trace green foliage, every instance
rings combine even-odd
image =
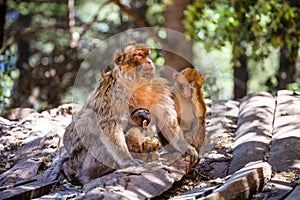
[[[20,76],[13,93],[19,93],[15,99],[12,106],[32,106],[36,109],[46,109],[60,104],[62,99],[66,99],[66,94],[70,94],[69,92],[73,85],[76,75],[81,63],[93,49],[99,45],[109,37],[119,33],[130,28],[135,28],[136,24],[128,15],[120,13],[120,8],[111,2],[103,0],[79,0],[75,2],[75,22],[74,26],[70,27],[68,1],[7,1],[6,39],[3,50],[9,51],[12,56],[16,57],[23,62],[14,63],[14,67],[19,70],[15,73],[20,73],[25,76]],[[149,23],[155,25],[162,25],[164,22],[163,12],[168,0],[149,0],[145,1],[133,0],[120,2],[127,8],[137,13],[142,17],[146,17]],[[9,71],[6,68],[5,75],[1,76],[0,82],[7,92],[12,90],[7,84],[12,85],[13,81]],[[159,51],[153,51],[153,58],[157,64],[163,64],[164,60]],[[2,92],[2,88],[0,95],[2,99],[8,99],[11,93]],[[78,41],[77,46],[71,46],[73,40]],[[93,79],[87,79],[92,86],[95,82]],[[87,74],[95,74],[88,67]],[[3,100],[1,105],[8,105],[8,101]],[[39,92],[33,96],[35,90]],[[28,103],[28,99],[34,100]]]
[[[163,14],[165,6],[168,4],[167,0],[147,0],[148,9],[147,10],[146,16],[147,20],[151,25],[155,26],[159,25],[161,26],[165,21]]]
[[[273,61],[278,62],[279,58],[274,56],[268,57],[272,54],[272,49],[287,46],[288,51],[288,55],[292,57],[292,49],[299,45],[300,30],[299,1],[290,0],[286,1],[253,0],[245,0],[241,1],[237,0],[225,1],[220,0],[212,1],[195,0],[194,3],[188,6],[184,23],[188,35],[194,39],[204,44],[204,48],[210,51],[217,49],[221,49],[228,41],[232,46],[232,62],[233,66],[240,66],[236,62],[239,55],[246,54],[249,60],[248,67],[250,71],[250,92],[256,87],[260,90],[268,90],[278,83],[275,76],[278,68],[278,63],[272,65],[274,66],[266,66],[266,61],[272,57]],[[263,74],[265,75],[257,78],[257,74]]]
[[[266,44],[281,48],[285,43],[289,45],[297,44],[300,33],[299,9],[293,0],[283,2],[279,1],[260,0],[254,1],[249,0],[245,1],[213,1],[210,3],[206,3],[202,0],[196,0],[195,2],[187,7],[186,17],[184,23],[188,34],[193,38],[199,41],[203,41],[207,48],[219,48],[224,46],[224,41],[228,41],[232,43],[242,40],[249,44],[251,44],[254,51],[262,47]],[[261,44],[262,40],[265,44]]]
[[[194,62],[199,66],[199,70],[205,77],[204,92],[205,98],[218,99],[228,99],[232,98],[233,90],[233,70],[230,65],[231,55],[231,45],[228,43],[225,44],[225,46],[218,50],[214,49],[206,53],[204,45],[200,43],[195,43],[194,48],[195,55]]]
[[[54,74],[59,75],[62,68],[65,67],[67,62],[62,62],[62,60],[67,60],[67,52],[65,47],[69,45],[69,37],[64,27],[67,28],[66,18],[68,12],[66,3],[42,2],[20,2],[8,1],[7,17],[6,24],[6,38],[4,46],[5,52],[9,52],[9,57],[3,61],[7,66],[3,72],[0,82],[7,92],[0,95],[3,100],[0,107],[8,106],[12,103],[17,103],[13,106],[21,106],[23,101],[27,101],[32,93],[33,89],[36,88],[41,92],[36,96],[37,100],[33,102],[36,109],[42,108],[42,104],[47,106],[47,101],[52,102],[54,98],[47,95],[47,91],[51,91],[60,97],[60,93],[50,88],[55,84],[61,82],[58,77],[54,77]],[[12,97],[12,92],[16,93],[17,91],[21,91],[26,94],[17,96],[15,102],[6,100]],[[20,79],[16,83],[13,92],[11,87],[16,79]],[[18,58],[18,62],[11,62],[11,58]],[[30,106],[28,103],[22,106]],[[61,86],[55,86],[57,89]]]
[[[4,73],[0,75],[0,113],[2,112],[5,107],[5,105],[9,104],[9,99],[11,95],[11,91],[13,86],[13,81],[9,75],[5,73]]]
[[[265,33],[266,41],[270,43],[273,46],[278,47],[282,47],[286,44],[290,52],[293,45],[298,45],[298,38],[300,35],[299,7],[292,5],[296,2],[292,0],[283,2],[273,1],[262,0],[257,4],[256,8],[260,13],[268,18],[268,22],[266,25],[267,28]]]
[[[15,59],[11,54],[11,52],[7,51],[4,53],[6,54],[0,55],[0,113],[2,112],[5,107],[9,104],[14,81],[16,79],[19,77],[19,70],[15,68]]]
[[[297,79],[297,81],[293,83],[289,84],[288,83],[287,89],[291,91],[300,91],[300,79]]]
[[[98,45],[100,41],[125,30],[136,27],[136,23],[128,16],[121,13],[119,7],[112,3],[108,3],[104,0],[75,0],[76,24],[69,31],[68,22],[68,7],[66,1],[57,2],[47,1],[7,1],[8,10],[5,24],[6,38],[0,57],[0,108],[9,103],[8,99],[12,91],[13,80],[18,79],[20,74],[26,72],[28,80],[22,83],[29,96],[33,87],[42,88],[35,105],[39,108],[44,105],[51,106],[60,103],[57,99],[65,98],[65,94],[70,90],[81,62],[94,47]],[[194,47],[195,57],[195,62],[209,74],[219,73],[223,83],[215,82],[215,77],[206,77],[207,89],[207,96],[213,97],[213,93],[221,93],[228,98],[232,97],[233,75],[233,66],[239,66],[238,56],[246,54],[248,58],[248,68],[250,73],[249,92],[274,89],[278,83],[278,49],[286,46],[290,54],[299,44],[300,30],[299,1],[291,0],[282,1],[266,0],[232,0],[228,1],[220,0],[194,0],[186,9],[184,23],[187,35],[198,42]],[[128,1],[121,1],[125,6],[146,19],[149,24],[160,27],[165,23],[164,14],[165,5],[171,4],[172,0],[130,0]],[[22,67],[16,65],[15,59],[18,53],[18,48],[21,42],[28,43],[28,58]],[[159,50],[161,47],[156,45],[153,39],[149,37],[147,44],[156,47],[151,56],[157,65],[162,65],[165,61],[163,56]],[[200,48],[205,48],[215,64],[215,68],[203,62],[203,57],[199,55]],[[299,79],[288,85],[288,89],[298,89]],[[70,44],[72,38],[78,39],[79,43],[74,49]],[[166,38],[166,32],[158,31],[159,37]],[[27,55],[21,55],[22,59]]]

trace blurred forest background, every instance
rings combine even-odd
[[[7,107],[32,107],[39,110],[53,107],[70,100],[71,91],[78,71],[82,62],[91,50],[97,46],[99,42],[125,30],[144,27],[155,27],[168,28],[185,34],[196,42],[189,45],[180,46],[181,42],[176,40],[161,32],[153,33],[158,41],[166,42],[170,45],[190,53],[194,63],[200,63],[202,58],[199,54],[199,49],[205,49],[217,69],[216,73],[220,74],[221,80],[208,78],[206,84],[210,85],[210,91],[206,96],[210,98],[224,98],[221,93],[226,94],[226,98],[240,98],[249,93],[257,91],[268,91],[274,94],[281,89],[297,90],[300,88],[299,69],[300,7],[300,1],[292,0],[147,0],[0,0],[0,112]],[[153,57],[155,62],[163,63],[173,66],[185,67],[190,65],[182,59],[166,53],[156,53]],[[147,42],[154,42],[149,38]]]

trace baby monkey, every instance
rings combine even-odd
[[[153,136],[150,129],[149,125],[151,121],[151,115],[148,109],[138,108],[131,113],[129,121],[129,127],[125,135],[126,142],[130,153],[132,154],[133,158],[136,158],[146,162],[148,162],[159,159],[160,157],[158,150],[161,146],[160,142],[157,137]]]

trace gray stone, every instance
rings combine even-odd
[[[206,100],[207,110],[206,120],[207,122],[207,133],[208,137],[211,141],[212,142],[217,138],[221,136],[222,134],[230,132],[235,131],[235,127],[238,115],[239,107],[238,108],[240,102],[231,100],[227,101],[223,100]]]
[[[233,158],[230,165],[229,174],[231,174],[240,169],[248,163],[255,161],[264,160],[265,155],[269,149],[269,144],[271,140],[273,118],[275,107],[275,101],[274,97],[270,94],[265,92],[261,92],[248,95],[241,100],[236,133],[236,139],[234,145],[233,154]]]
[[[295,170],[300,171],[300,94],[289,91],[279,91],[277,99],[277,106],[275,115],[273,136],[272,137],[272,144],[270,149],[270,153],[269,162],[272,165],[273,171],[282,171]]]
[[[215,162],[212,164],[212,168],[214,168],[207,174],[211,177],[225,177],[227,174],[228,170],[229,162]]]
[[[293,191],[285,200],[299,200],[300,196],[300,185],[298,185]]]
[[[173,163],[157,161],[146,163],[142,165],[119,170],[111,174],[104,176],[98,178],[89,183],[85,191],[84,195],[78,197],[77,199],[110,199],[128,199],[132,200],[137,199],[145,199],[152,198],[158,196],[169,189],[175,181],[180,180],[191,168],[191,157],[188,155],[184,155],[177,158]]]
[[[176,197],[171,198],[171,200],[185,200],[198,199],[202,197],[204,197],[212,193],[215,189],[219,187],[219,185],[215,186],[211,186],[203,189],[201,188],[195,188],[187,192]]]
[[[249,199],[260,190],[261,190],[264,185],[271,177],[271,166],[266,162],[256,162],[248,164],[243,168],[236,172],[226,181],[224,185],[217,189],[211,194],[204,198],[208,200],[231,199]]]
[[[293,188],[290,182],[285,177],[280,174],[275,174],[272,178],[263,189],[263,191],[258,194],[254,196],[253,200],[273,200],[284,199],[284,198],[288,193],[292,191]]]
[[[239,102],[231,100],[227,101],[221,100],[206,100],[207,110],[206,126],[207,132],[208,143],[206,146],[206,152],[197,167],[202,173],[206,174],[211,177],[223,177],[227,176],[229,166],[229,162],[232,156],[232,148],[236,129],[236,125],[239,109]]]

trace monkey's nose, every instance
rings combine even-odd
[[[149,70],[153,71],[154,69],[153,63],[152,62],[148,62],[148,60],[143,66],[143,70],[146,71],[151,71]]]

